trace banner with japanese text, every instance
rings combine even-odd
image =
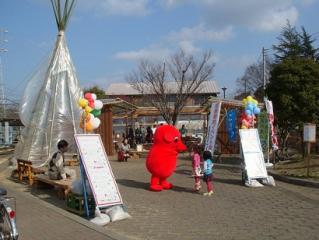
[[[229,141],[232,142],[236,142],[237,140],[237,113],[235,109],[232,109],[227,112],[226,121],[226,127]]]
[[[218,128],[220,113],[221,106],[221,102],[216,102],[218,103],[212,103],[210,111],[207,133],[205,146],[205,150],[208,150],[212,152],[212,154],[214,153],[215,145],[216,140],[218,132]]]

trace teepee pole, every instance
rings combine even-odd
[[[49,138],[48,155],[48,159],[52,158],[51,157],[52,140],[52,136],[54,123],[55,118],[56,106],[57,91],[58,85],[58,75],[55,79],[55,90],[54,94],[53,109],[51,119],[50,134]],[[57,74],[59,74],[58,72]]]
[[[71,112],[73,126],[74,134],[75,134],[77,133],[75,125],[76,124],[75,121],[73,109],[73,105],[70,91],[69,81],[67,81],[68,91],[68,95],[70,104]],[[73,73],[73,68],[72,71]]]

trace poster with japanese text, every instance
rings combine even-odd
[[[109,162],[100,136],[99,134],[75,134],[75,139],[89,183],[93,193],[96,204],[99,207],[104,207],[113,205],[122,204],[122,199],[116,182]]]

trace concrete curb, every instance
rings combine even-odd
[[[270,169],[267,169],[268,174],[274,177],[274,179],[284,182],[297,185],[304,186],[308,187],[319,188],[319,181],[315,181],[306,179],[302,179],[288,176],[281,175],[276,173]],[[215,164],[213,165],[220,169],[236,169],[240,170],[241,168],[241,166],[239,165],[227,164]]]
[[[288,176],[281,175],[274,172],[270,170],[268,170],[269,175],[273,176],[275,179],[281,181],[297,185],[304,186],[308,187],[319,188],[319,182],[306,179],[302,179]]]

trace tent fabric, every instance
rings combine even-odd
[[[22,133],[21,139],[15,153],[17,159],[31,160],[35,166],[43,165],[52,155],[57,150],[56,146],[59,140],[63,139],[69,142],[69,152],[76,153],[74,138],[74,134],[79,132],[80,110],[77,104],[78,99],[83,95],[80,89],[75,69],[70,56],[63,31],[59,31],[55,46],[47,65],[41,67],[32,77],[29,81],[25,90],[24,95],[20,104],[20,117],[25,127]]]

